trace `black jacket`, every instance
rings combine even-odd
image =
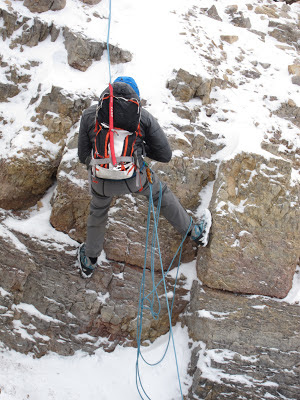
[[[135,145],[141,166],[142,165],[143,143],[145,148],[146,156],[154,160],[161,162],[169,162],[172,156],[172,152],[166,136],[164,132],[156,120],[149,112],[142,108],[141,113],[140,125],[142,137],[138,137]],[[84,111],[81,119],[78,142],[78,154],[80,162],[85,164],[91,155],[91,151],[93,147],[96,133],[94,132],[95,126],[95,116],[97,105],[93,105]]]

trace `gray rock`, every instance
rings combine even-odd
[[[36,46],[40,42],[44,41],[51,34],[51,40],[55,41],[58,36],[59,28],[56,28],[54,24],[52,23],[48,25],[46,22],[42,21],[38,18],[31,18],[25,17],[16,12],[11,13],[0,9],[0,17],[2,17],[4,22],[5,29],[0,30],[2,36],[4,40],[12,35],[13,32],[18,31],[15,38],[10,42],[10,48],[14,48],[19,45],[26,45],[30,47]]]
[[[214,5],[207,10],[207,14],[209,17],[219,21],[222,21],[221,17],[219,15],[217,9],[215,5]]]
[[[292,80],[291,78],[293,84],[300,86],[300,76],[292,76]]]
[[[247,78],[254,79],[259,79],[261,77],[261,73],[256,69],[252,70],[245,70],[241,71],[241,74]]]
[[[281,105],[274,113],[274,114],[279,116],[280,117],[288,120],[300,128],[300,107],[297,106],[296,103],[291,100],[289,101],[281,104]]]
[[[269,28],[275,28],[271,31],[269,31],[269,35],[273,37],[279,41],[280,42],[285,43],[294,47],[299,50],[300,32],[298,27],[296,24],[290,23],[284,24],[280,22],[272,21],[273,20],[269,21]]]
[[[234,15],[230,22],[234,25],[243,28],[250,29],[251,27],[251,22],[249,17],[245,18],[242,12],[238,12],[238,13]]]
[[[226,13],[233,16],[238,10],[238,5],[230,5],[226,7],[225,10]]]
[[[102,42],[98,42],[94,40],[88,38],[84,35],[73,31],[66,27],[65,27],[63,32],[65,40],[65,46],[68,53],[68,61],[69,65],[76,69],[83,71],[86,71],[87,69],[92,63],[94,61],[100,60],[106,47],[106,43]],[[125,63],[131,61],[132,57],[131,53],[127,51],[122,50],[115,46],[110,45],[110,58],[112,63]]]
[[[260,61],[260,65],[265,69],[267,69],[272,65],[269,63],[261,63]]]
[[[3,21],[4,27],[0,27],[0,32],[3,39],[4,41],[8,38],[26,22],[29,18],[21,17],[18,13],[14,12],[10,12],[2,9],[0,9],[0,17]]]
[[[11,98],[19,94],[20,92],[20,88],[19,90],[18,85],[8,83],[4,83],[0,82],[0,102],[7,102],[9,98]]]
[[[101,2],[101,0],[79,0],[82,1],[84,4],[95,5]]]

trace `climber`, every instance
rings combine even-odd
[[[108,216],[108,212],[113,196],[132,194],[142,195],[149,199],[149,183],[146,172],[146,166],[143,155],[153,160],[166,163],[171,160],[172,154],[166,135],[154,117],[146,110],[140,106],[140,95],[138,87],[134,79],[130,77],[118,77],[110,87],[113,92],[113,116],[114,126],[121,125],[120,119],[124,118],[124,107],[131,107],[130,113],[135,108],[134,114],[125,115],[126,120],[119,128],[128,129],[127,124],[137,118],[134,134],[123,130],[116,131],[118,137],[125,132],[129,134],[126,147],[132,145],[131,157],[117,158],[123,164],[119,166],[112,163],[114,149],[105,147],[110,140],[108,116],[103,118],[105,110],[105,103],[112,95],[108,88],[101,94],[99,103],[90,107],[83,112],[80,125],[78,144],[78,154],[80,162],[86,165],[91,175],[91,195],[90,212],[87,222],[87,232],[86,243],[82,243],[78,251],[79,267],[83,278],[91,277],[97,265],[97,259],[102,251]],[[161,206],[161,213],[181,235],[185,235],[190,226],[189,235],[197,245],[207,246],[211,220],[210,212],[206,209],[198,223],[191,222],[191,218],[175,196],[165,183],[161,182],[162,191]],[[157,205],[160,189],[160,178],[151,170],[153,201]],[[106,151],[106,160],[100,152]],[[118,101],[125,103],[118,107]],[[112,176],[115,170],[118,177]],[[121,174],[129,174],[130,178],[126,176]],[[116,147],[116,143],[110,147]]]

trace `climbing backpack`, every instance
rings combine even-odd
[[[140,101],[137,96],[134,97],[133,93],[128,85],[123,83],[117,85],[116,95],[113,87],[110,83],[108,90],[101,95],[96,112],[95,125],[95,132],[96,132],[92,154],[92,158],[91,163],[93,176],[104,179],[109,179],[116,180],[127,179],[133,176],[135,172],[138,172],[140,167],[138,162],[138,158],[134,150],[134,146],[138,137],[141,136],[140,129],[140,117],[141,113],[140,106]]]

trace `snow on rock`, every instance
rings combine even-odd
[[[214,216],[210,247],[198,251],[189,240],[185,242],[178,290],[175,300],[174,321],[183,320],[193,341],[187,350],[187,333],[180,335],[179,360],[183,360],[184,394],[190,399],[250,398],[254,400],[283,398],[293,400],[297,398],[299,343],[296,322],[299,317],[299,272],[295,271],[299,255],[299,84],[299,4],[261,0],[252,2],[223,0],[217,2],[188,0],[141,0],[137,2],[113,0],[110,36],[112,80],[121,75],[133,76],[138,83],[144,106],[154,114],[168,135],[175,156],[167,166],[152,162],[152,167],[177,195],[195,220],[207,206]],[[147,204],[133,196],[115,199],[110,214],[104,254],[98,259],[101,265],[90,282],[81,280],[75,265],[77,242],[84,241],[89,202],[86,168],[79,164],[76,152],[79,121],[82,110],[95,101],[108,83],[107,44],[108,1],[18,1],[4,0],[0,8],[0,103],[1,190],[0,195],[0,327],[1,341],[11,349],[40,356],[52,351],[70,357],[62,360],[55,354],[33,361],[31,356],[20,359],[17,353],[3,352],[0,371],[7,371],[6,355],[19,367],[7,370],[12,379],[0,385],[0,396],[17,399],[41,397],[47,399],[72,398],[138,398],[130,365],[135,366],[133,350],[115,347],[120,343],[135,345],[137,302],[143,260]],[[158,380],[150,397],[170,400],[180,397],[174,371],[169,375],[171,360],[157,376]],[[160,239],[164,265],[168,265],[181,239],[163,218],[160,222]],[[146,314],[144,338],[152,340],[168,331],[167,311],[164,306],[161,319],[153,322]],[[70,370],[70,384],[62,383],[54,373],[46,391],[43,371],[55,370],[61,368],[63,378]],[[88,368],[94,382],[103,375],[105,384],[82,386],[80,378]],[[125,386],[114,380],[115,356]],[[168,294],[176,276],[173,270],[168,277]],[[111,352],[88,355],[100,347]],[[69,355],[81,349],[85,355]],[[35,367],[42,375],[31,374]],[[186,375],[188,359],[191,367]],[[42,378],[32,382],[34,375]],[[245,294],[265,295],[252,297]]]
[[[241,153],[232,160],[222,163],[214,188],[211,204],[213,211],[213,223],[211,241],[209,247],[198,253],[197,265],[199,277],[204,284],[210,287],[235,292],[267,295],[282,298],[286,296],[292,286],[293,278],[299,257],[300,230],[299,225],[300,218],[298,188],[291,183],[291,163],[287,160],[271,158],[270,160],[258,155],[246,153]],[[240,235],[245,229],[246,235]]]
[[[299,371],[297,365],[297,360],[299,356],[299,306],[289,304],[285,301],[277,301],[268,297],[256,296],[233,295],[229,292],[209,289],[203,286],[198,282],[194,282],[191,292],[191,300],[183,317],[183,321],[188,327],[190,337],[194,340],[191,362],[189,369],[193,382],[189,391],[188,399],[200,398],[205,399],[211,398],[221,400],[230,398],[260,399],[277,398],[297,399],[299,392]]]

